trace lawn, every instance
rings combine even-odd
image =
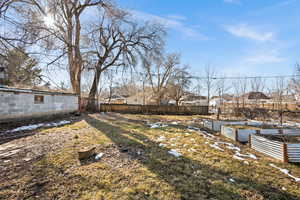
[[[28,162],[22,161],[22,152],[10,160],[16,162],[1,163],[0,192],[0,199],[114,199],[118,200],[133,199],[163,199],[167,200],[218,199],[224,200],[241,199],[257,200],[266,199],[300,199],[300,183],[270,165],[272,163],[279,167],[289,169],[294,176],[300,177],[300,165],[280,163],[250,149],[246,145],[234,144],[241,149],[242,154],[251,153],[256,155],[258,159],[248,158],[242,160],[234,159],[235,152],[224,144],[218,144],[220,149],[214,148],[214,142],[232,142],[221,136],[213,137],[208,137],[195,130],[188,129],[188,126],[198,127],[199,116],[165,116],[106,114],[88,114],[71,124],[53,128],[39,129],[35,135],[13,141],[6,145],[17,143],[19,145],[30,140],[32,146],[39,145],[42,155],[36,156]],[[97,161],[92,158],[84,161],[78,161],[78,150],[85,147],[96,147],[96,153],[104,153],[102,158]],[[159,121],[169,126],[150,129],[149,123],[154,123]],[[179,157],[170,154],[170,150],[180,153]],[[27,155],[30,151],[30,145],[26,145]]]

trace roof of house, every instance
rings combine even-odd
[[[247,93],[241,96],[246,98],[249,99],[270,99],[270,97],[269,97],[263,93],[261,92],[251,92]]]
[[[7,92],[24,93],[40,94],[49,95],[61,95],[74,96],[78,96],[77,94],[68,92],[64,92],[52,90],[41,90],[25,88],[18,88],[12,87],[0,86],[0,91],[3,92]]]
[[[205,96],[196,95],[192,93],[189,93],[187,94],[183,97],[184,102],[185,101],[190,101],[201,100],[205,100],[208,98]]]

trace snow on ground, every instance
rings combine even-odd
[[[160,142],[162,141],[165,141],[167,139],[163,136],[161,136],[156,140]]]
[[[298,178],[290,174],[289,170],[278,167],[275,165],[271,163],[270,165],[269,163],[270,166],[277,169],[283,173],[294,179],[296,182],[300,182],[300,178]]]
[[[229,181],[233,183],[235,183],[235,180],[232,178],[230,178]]]
[[[96,155],[95,158],[97,160],[99,160],[103,157],[104,153],[100,153]]]
[[[15,129],[6,131],[5,133],[12,133],[22,131],[28,131],[37,129],[43,127],[50,127],[59,126],[67,124],[70,124],[71,122],[72,121],[68,121],[64,120],[59,122],[45,123],[33,124],[31,125],[23,126],[16,128]]]
[[[210,144],[211,147],[221,151],[225,151],[220,147],[219,148],[218,143],[213,143],[215,144]]]
[[[258,158],[253,154],[249,153],[245,154],[241,154],[240,152],[236,152],[235,155],[241,157],[246,157],[251,158],[255,160]]]
[[[148,123],[148,126],[153,129],[158,128],[163,128],[169,126],[160,122],[155,122],[157,123]]]
[[[170,149],[172,150],[168,151],[168,153],[176,157],[179,157],[183,155],[176,150],[174,149]]]
[[[159,147],[166,147],[168,145],[161,143],[160,142]]]
[[[233,158],[241,161],[244,161],[245,159],[239,156],[235,155],[234,154]]]
[[[225,145],[226,148],[234,151],[235,155],[234,153],[233,158],[241,161],[245,161],[247,157],[255,160],[257,160],[257,158],[254,154],[248,153],[244,154],[240,153],[241,149],[233,144],[228,142],[219,141],[219,137],[216,142],[216,136],[213,135],[205,131],[200,131],[200,129],[193,127],[189,126],[188,129],[192,130],[196,131],[195,130],[206,139],[215,143],[211,144],[207,141],[204,143],[210,145],[210,147],[214,148],[220,151],[224,151],[224,149],[219,145]],[[244,164],[250,164],[246,161],[247,163]]]

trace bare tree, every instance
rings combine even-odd
[[[300,64],[298,63],[296,63],[295,68],[295,76],[291,79],[291,83],[290,84],[291,88],[294,93],[297,99],[298,98],[300,97]]]
[[[244,110],[246,102],[245,99],[246,97],[245,96],[247,92],[248,88],[248,80],[245,78],[241,79],[240,78],[238,83],[240,87],[240,93],[241,91],[240,97],[241,95],[242,106]]]
[[[138,24],[128,17],[128,13],[121,10],[115,10],[113,15],[104,11],[104,13],[101,18],[99,24],[96,25],[97,28],[92,31],[90,35],[92,40],[93,48],[89,53],[94,57],[95,63],[95,72],[94,80],[89,95],[89,108],[93,109],[95,93],[99,84],[99,78],[101,73],[111,68],[116,68],[120,67],[124,68],[128,67],[135,66],[139,57],[143,57],[146,53],[159,51],[163,43],[162,36],[164,34],[164,30],[160,25],[147,23],[144,25],[139,26]]]
[[[200,96],[203,88],[203,84],[201,80],[199,79],[197,79],[196,82],[196,84],[194,88],[193,89],[194,93],[198,95],[199,96]]]
[[[163,99],[166,95],[167,86],[171,81],[175,74],[179,64],[180,64],[180,58],[179,54],[173,53],[171,54],[164,55],[159,58],[148,58],[148,59],[144,61],[144,63],[143,67],[146,73],[151,86],[154,97],[156,101],[157,105],[161,105]]]
[[[13,48],[25,47],[23,46],[26,44],[33,44],[32,39],[30,36],[29,32],[24,25],[26,23],[26,19],[22,19],[17,13],[18,13],[18,9],[16,8],[16,4],[22,2],[19,0],[2,0],[0,3],[0,26],[2,29],[0,32],[0,57],[5,58],[5,53]]]
[[[180,106],[179,105],[187,91],[191,83],[189,72],[187,71],[188,67],[189,66],[185,66],[185,67],[177,69],[174,75],[174,78],[172,78],[168,86],[168,94],[169,98],[175,100],[176,104],[176,106]]]
[[[82,25],[81,21],[83,13],[88,9],[92,7],[102,7],[108,10],[112,9],[113,7],[108,0],[30,0],[16,0],[16,4],[20,15],[29,20],[24,26],[28,32],[30,32],[34,35],[38,35],[41,40],[48,50],[54,51],[57,57],[48,64],[52,64],[66,56],[68,63],[68,70],[72,87],[75,93],[80,94],[81,92],[81,74],[83,69],[84,63],[82,48],[83,48],[83,42]]]
[[[232,85],[234,93],[235,104],[234,109],[236,115],[238,115],[239,110],[240,106],[240,102],[241,88],[239,84],[239,80],[234,80],[232,83]]]
[[[214,69],[209,65],[207,65],[204,70],[205,76],[205,83],[207,94],[207,103],[209,107],[211,96],[212,91],[214,88],[214,84],[215,80],[214,78],[216,74]]]
[[[284,95],[287,90],[286,82],[284,78],[282,77],[278,77],[280,78],[276,78],[275,89],[275,98],[277,102],[279,110],[279,114],[280,120],[281,126],[283,122],[283,105]]]
[[[252,92],[253,92],[257,93],[254,95],[254,101],[255,99],[254,106],[257,108],[259,105],[258,99],[260,98],[259,92],[263,93],[265,88],[265,80],[263,78],[259,77],[254,77],[256,78],[251,79],[250,84],[251,84],[251,88]]]
[[[224,76],[220,78],[216,83],[216,93],[217,93],[219,98],[218,111],[218,118],[222,111],[220,110],[225,110],[224,96],[225,94],[230,88],[226,83],[226,77]]]
[[[106,78],[108,85],[108,92],[109,90],[108,95],[109,93],[108,97],[109,101],[108,99],[108,103],[110,103],[113,95],[114,95],[114,79],[115,81],[114,77],[116,74],[117,73],[113,70],[106,70],[105,73],[104,73],[107,78]]]

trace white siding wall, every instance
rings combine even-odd
[[[73,112],[78,110],[78,97],[74,95],[53,94],[33,93],[14,92],[4,91],[0,91],[0,120],[4,120],[17,118],[28,117],[32,117],[46,115],[65,113]],[[36,95],[44,96],[44,102],[40,104],[35,104],[34,99],[35,94]]]

